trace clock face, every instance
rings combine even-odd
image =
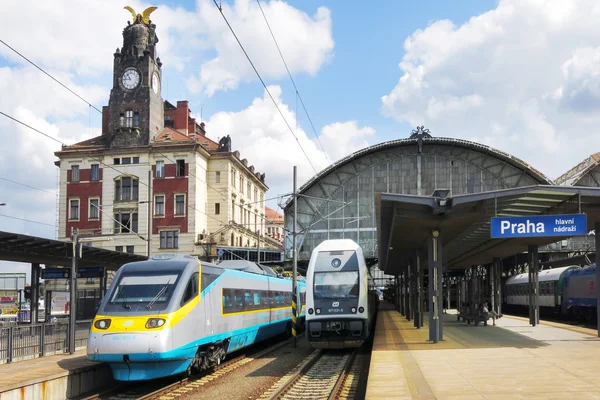
[[[158,74],[155,72],[152,77],[152,88],[155,94],[156,93],[157,95],[159,88],[159,81]]]
[[[133,69],[127,69],[122,76],[122,83],[124,87],[128,89],[132,89],[134,88],[139,84],[140,80],[140,76],[137,70]]]

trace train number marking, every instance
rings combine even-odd
[[[113,340],[118,340],[125,341],[136,340],[136,339],[135,335],[116,335],[118,336],[113,336]]]

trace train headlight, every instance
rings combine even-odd
[[[98,329],[104,330],[108,329],[111,323],[111,320],[109,319],[99,319],[101,320],[96,320],[94,323],[94,327]]]
[[[310,309],[309,307],[308,312],[311,316],[312,315],[314,311],[311,307]]]
[[[316,310],[316,314],[320,314],[321,313],[321,309],[317,308]]]
[[[165,324],[165,319],[159,318],[149,318],[146,324],[146,328],[149,329],[159,328]]]
[[[359,313],[363,313],[364,311],[364,307],[360,306],[358,310],[359,310]]]
[[[351,310],[352,313],[356,313],[356,308],[354,307],[352,307]]]

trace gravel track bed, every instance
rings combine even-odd
[[[187,392],[173,398],[180,400],[202,399],[207,400],[244,400],[255,399],[259,397],[282,377],[314,351],[303,337],[297,337],[297,347],[292,349],[291,345],[285,346],[266,356],[255,360],[235,370],[223,377],[199,386],[195,390]]]

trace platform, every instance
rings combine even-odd
[[[0,365],[0,400],[15,399],[64,399],[77,396],[94,390],[100,385],[106,385],[114,383],[110,369],[107,364],[94,362],[87,359],[86,350],[81,350],[72,355],[58,355],[42,357],[30,360]]]
[[[457,321],[454,313],[444,314],[444,340],[436,344],[429,342],[427,324],[421,329],[413,328],[413,321],[408,321],[395,310],[381,310],[378,315],[366,395],[367,399],[563,399],[600,399],[600,382],[597,377],[600,366],[600,341],[592,330],[564,329],[558,324],[542,324],[532,328],[526,320],[504,317],[496,321],[497,326],[476,326]]]

